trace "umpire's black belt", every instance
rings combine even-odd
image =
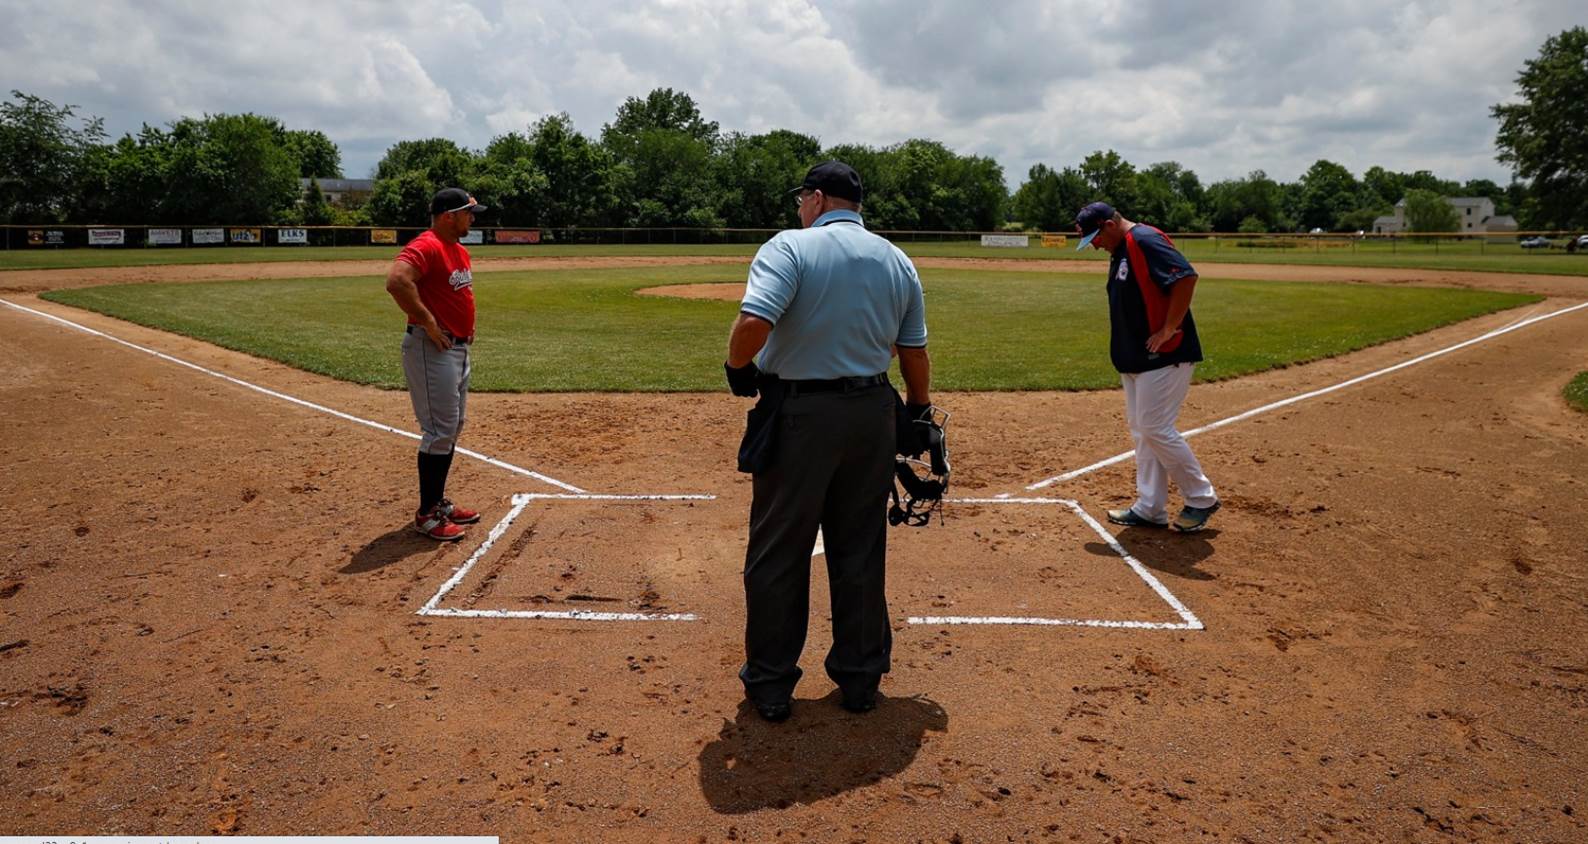
[[[848,392],[889,384],[888,374],[883,373],[869,376],[856,376],[828,379],[780,380],[786,387],[788,397],[811,393]]]

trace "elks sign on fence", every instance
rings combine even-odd
[[[279,244],[308,244],[307,232],[306,229],[300,228],[286,228],[278,230],[277,240]]]
[[[499,244],[539,244],[541,232],[537,230],[498,230],[495,234],[495,242]]]
[[[395,229],[372,229],[370,232],[370,243],[375,244],[397,244],[397,233]]]
[[[261,229],[257,228],[235,228],[230,230],[230,242],[236,244],[255,244],[262,242]]]
[[[27,230],[27,242],[29,246],[43,246],[47,245],[56,246],[65,245],[65,233],[61,230]]]
[[[125,241],[125,229],[106,229],[90,228],[88,232],[88,241],[90,245],[98,246],[111,245],[123,245]]]
[[[1029,237],[1022,235],[1001,235],[983,234],[981,238],[981,246],[986,247],[1023,248],[1029,247]]]
[[[191,231],[191,242],[196,245],[201,244],[220,244],[224,242],[224,230],[219,228],[196,228]]]
[[[173,228],[152,228],[148,230],[147,241],[148,245],[181,245],[183,241],[181,229]]]

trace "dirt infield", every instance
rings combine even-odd
[[[462,610],[692,612],[689,622],[609,622],[416,616],[520,493],[564,491],[475,460],[459,460],[450,493],[487,514],[467,542],[439,548],[406,531],[413,442],[263,394],[0,305],[0,344],[14,363],[0,374],[12,540],[0,573],[0,812],[9,833],[190,834],[474,833],[526,840],[771,841],[1584,840],[1582,782],[1588,763],[1587,425],[1560,399],[1561,386],[1588,361],[1588,309],[1558,316],[1394,373],[1202,435],[1193,441],[1227,505],[1205,534],[1116,531],[1118,541],[1207,626],[1201,630],[909,624],[910,616],[1009,615],[1174,622],[1176,615],[1095,532],[1046,505],[950,505],[946,524],[891,532],[890,586],[896,653],[879,711],[859,717],[840,711],[820,667],[829,629],[818,611],[792,722],[767,726],[740,705],[742,546],[749,483],[731,467],[745,404],[724,395],[475,395],[464,445],[595,493],[713,493],[712,502],[533,501],[440,606]],[[1027,485],[1128,448],[1119,395],[1105,393],[949,394],[958,494],[1073,497],[1093,516],[1129,500],[1129,461],[1032,493]],[[1325,361],[1193,388],[1182,417],[1185,429],[1389,366],[1584,300],[1580,293]],[[4,298],[267,388],[404,430],[412,426],[406,395],[346,385],[193,341],[15,294]],[[95,269],[82,282],[134,279]],[[269,264],[258,275],[305,273]]]

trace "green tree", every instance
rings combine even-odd
[[[619,108],[613,122],[603,127],[602,142],[621,156],[627,154],[631,145],[644,133],[653,130],[666,130],[682,132],[694,140],[709,147],[714,147],[719,139],[717,122],[704,120],[695,101],[686,93],[668,88],[659,88],[651,91],[644,99],[629,96]]]
[[[324,196],[317,179],[311,177],[308,185],[305,189],[299,207],[299,216],[303,224],[311,226],[332,225],[334,218],[332,211]]]
[[[1362,184],[1365,191],[1371,194],[1362,205],[1376,207],[1392,207],[1404,197],[1406,188],[1404,176],[1376,165],[1364,172]]]
[[[1208,187],[1208,201],[1214,230],[1225,232],[1235,231],[1246,224],[1247,218],[1254,217],[1262,223],[1264,231],[1281,231],[1292,228],[1283,210],[1284,195],[1282,187],[1260,170],[1255,170],[1242,179],[1220,181]]]
[[[542,206],[549,186],[548,178],[535,166],[532,143],[525,136],[515,132],[510,132],[493,139],[475,163],[473,172],[465,179],[472,195],[489,209],[486,213],[503,225],[538,225]]]
[[[1432,191],[1414,188],[1407,192],[1405,210],[1408,232],[1453,232],[1459,229],[1461,221],[1456,209],[1440,195]]]
[[[99,118],[78,118],[75,105],[58,106],[46,99],[12,90],[10,102],[0,103],[0,220],[8,222],[52,222],[60,220],[77,204],[85,167],[92,152],[104,140],[103,123]]]
[[[1056,171],[1039,162],[1030,168],[1027,179],[1016,192],[1012,201],[1015,217],[1027,227],[1034,227],[1043,231],[1072,231],[1075,226],[1075,215],[1090,199],[1091,189],[1078,169],[1069,167]]]
[[[471,179],[476,173],[476,161],[471,153],[445,137],[399,142],[390,147],[376,167],[375,182],[368,207],[369,216],[376,224],[398,226],[429,226],[428,203],[434,193],[444,187],[458,187],[472,191]]]
[[[1255,215],[1250,215],[1240,221],[1237,230],[1238,232],[1248,234],[1260,234],[1268,231],[1269,225],[1261,218]]]
[[[298,162],[299,178],[341,178],[343,174],[341,168],[341,158],[339,148],[320,130],[288,130],[283,133],[283,143]]]
[[[1138,173],[1135,182],[1137,195],[1134,208],[1134,218],[1151,224],[1170,232],[1207,231],[1211,225],[1200,209],[1205,200],[1205,193],[1195,173],[1182,167],[1178,162],[1169,161],[1154,164]]]
[[[724,138],[714,169],[722,217],[729,227],[766,227],[789,228],[798,226],[796,209],[788,190],[798,184],[809,167],[821,154],[820,144],[815,138],[786,130],[776,130],[762,135],[731,134]]]
[[[1336,229],[1343,216],[1356,207],[1361,189],[1354,176],[1342,165],[1326,160],[1318,160],[1302,176],[1299,183],[1299,206],[1295,215],[1300,227],[1309,230],[1316,228]]]
[[[615,216],[619,208],[614,162],[609,151],[577,132],[566,112],[543,117],[530,127],[529,138],[531,154],[537,170],[545,176],[547,185],[537,224],[547,226],[620,225],[627,222]]]
[[[1137,199],[1136,172],[1133,166],[1112,150],[1093,152],[1084,159],[1079,169],[1092,191],[1092,201],[1106,201],[1128,217],[1140,216],[1136,208]]]
[[[430,224],[429,201],[438,188],[422,170],[409,170],[390,177],[376,180],[370,199],[365,208],[370,220],[377,225],[425,227]]]
[[[272,223],[292,208],[299,197],[297,160],[281,140],[283,131],[278,120],[253,114],[218,114],[199,119],[184,118],[172,123],[170,130],[150,139],[168,148],[158,154],[164,166],[163,218],[168,222],[188,224],[249,224]]]
[[[1549,228],[1588,227],[1588,28],[1577,26],[1546,39],[1536,58],[1526,61],[1516,80],[1522,102],[1492,106],[1491,113],[1500,122],[1496,143],[1499,161],[1512,165],[1518,175],[1531,181],[1531,224]]]

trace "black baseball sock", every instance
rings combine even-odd
[[[420,485],[420,499],[418,512],[422,514],[429,513],[443,497],[447,467],[450,463],[450,455],[437,455],[419,452],[417,461]]]
[[[439,483],[437,495],[438,499],[445,498],[445,489],[447,480],[455,451],[455,447],[445,455],[436,455],[439,470]]]

